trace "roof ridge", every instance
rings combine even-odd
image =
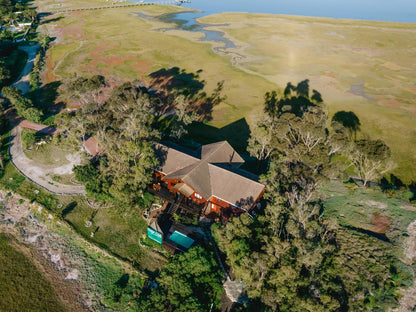
[[[183,176],[184,178],[188,176],[190,174],[197,168],[201,165],[202,161],[203,160],[198,159],[198,162],[197,162],[195,167],[191,169],[188,173]]]
[[[265,186],[265,185],[259,182],[246,177],[242,175],[240,175],[230,170],[228,170],[219,166],[216,165],[212,163],[208,163],[208,165],[212,165],[214,167],[230,173],[238,176],[245,179],[258,184]]]
[[[226,143],[230,144],[225,140],[222,141],[220,141],[207,144],[201,146],[201,161],[202,159],[202,148],[204,147],[216,145],[218,146],[203,158],[209,158],[209,157],[216,152]],[[231,144],[230,146],[232,147]]]
[[[218,148],[217,148],[208,155],[205,157],[203,159],[201,154],[201,159],[197,158],[198,160],[198,164],[188,173],[183,177],[185,177],[189,175],[192,171],[199,167],[204,163],[211,164],[207,159],[220,148],[223,144],[227,143],[230,144],[225,140],[221,141],[208,144],[206,145],[209,145],[221,143]],[[210,185],[211,187],[211,182]]]
[[[166,148],[175,150],[175,151],[185,155],[189,157],[193,158],[196,160],[200,160],[200,158],[194,155],[188,153],[180,149],[187,149],[187,148],[172,142],[168,141],[162,141],[160,142],[156,142],[155,145],[160,145],[166,147]],[[187,150],[191,153],[195,153],[191,150]],[[166,143],[168,144],[163,144]],[[169,146],[170,145],[172,146]]]

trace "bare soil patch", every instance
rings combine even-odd
[[[385,234],[387,231],[390,225],[390,222],[388,218],[382,214],[377,212],[374,212],[371,218],[371,223],[374,227],[372,231],[376,233],[383,234]]]
[[[51,53],[47,52],[46,57],[46,68],[44,71],[43,76],[43,80],[44,84],[47,84],[53,82],[57,80],[57,78],[54,72],[55,65],[56,64],[51,61],[50,54]]]
[[[362,204],[364,204],[370,206],[376,207],[380,209],[385,209],[389,206],[386,203],[369,200],[364,200],[366,201],[359,200],[361,201],[357,201],[357,203]]]

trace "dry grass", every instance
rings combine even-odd
[[[78,12],[57,16],[50,16],[49,19],[62,18],[40,26],[42,31],[58,37],[49,52],[47,62],[50,70],[45,77],[56,75],[58,79],[89,73],[100,73],[120,81],[139,78],[146,79],[148,74],[162,68],[180,67],[192,73],[202,68],[200,76],[206,83],[206,92],[212,90],[218,81],[225,80],[224,90],[227,100],[214,109],[212,125],[222,127],[245,116],[251,125],[263,104],[263,96],[266,91],[282,87],[289,81],[295,82],[308,78],[312,88],[321,92],[331,115],[340,110],[353,110],[361,120],[363,130],[373,138],[381,138],[392,148],[394,159],[398,164],[397,174],[406,182],[416,179],[416,155],[411,153],[409,147],[416,145],[416,86],[414,82],[416,77],[413,42],[416,38],[416,26],[413,24],[325,19],[321,18],[294,17],[260,14],[231,13],[209,16],[202,19],[205,23],[229,25],[212,27],[224,32],[237,46],[232,52],[242,55],[242,59],[234,59],[231,54],[220,55],[213,52],[211,43],[198,41],[202,34],[179,31],[158,32],[157,29],[168,27],[156,19],[143,19],[136,16],[137,12],[153,15],[181,10],[172,6],[145,6],[133,8]],[[365,83],[363,90],[373,101],[349,92],[351,85],[360,84],[361,80]],[[41,6],[53,5],[53,0],[36,1]],[[66,5],[73,5],[66,1],[62,1]]]
[[[413,165],[416,161],[416,155],[411,153],[411,146],[416,145],[416,108],[415,93],[416,63],[414,59],[415,48],[412,43],[416,38],[416,24],[340,20],[317,18],[243,14],[234,13],[209,16],[201,19],[205,23],[229,25],[213,27],[225,32],[230,39],[238,43],[237,51],[246,57],[237,65],[244,71],[257,73],[280,86],[284,86],[288,81],[295,82],[309,78],[311,87],[321,92],[331,115],[340,110],[354,111],[361,120],[363,131],[374,138],[382,138],[392,148],[394,159],[399,165],[396,172],[408,182],[416,177],[416,170]],[[360,84],[362,80],[365,84],[363,90],[372,100],[349,92],[352,85]]]
[[[64,17],[58,21],[44,24],[41,28],[45,33],[51,33],[58,38],[49,52],[50,68],[60,78],[69,78],[78,74],[97,73],[112,77],[118,81],[141,78],[146,79],[148,74],[163,68],[179,67],[194,73],[201,69],[200,79],[206,82],[205,90],[209,92],[213,90],[218,82],[225,80],[224,91],[228,100],[214,111],[214,122],[216,126],[223,126],[246,115],[246,112],[252,110],[254,105],[262,103],[263,94],[270,89],[275,88],[274,84],[261,77],[254,76],[232,66],[229,56],[221,56],[214,53],[211,44],[197,42],[200,34],[177,31],[159,32],[155,30],[169,25],[153,19],[144,19],[137,17],[136,12],[141,12],[150,15],[155,15],[181,9],[170,6],[166,7],[153,5],[126,9],[103,10],[62,15]],[[244,96],[241,91],[243,86],[245,90]],[[52,20],[58,16],[49,16]]]

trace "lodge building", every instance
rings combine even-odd
[[[245,162],[226,140],[215,143],[204,145],[195,152],[191,151],[169,142],[160,143],[155,145],[156,153],[160,164],[155,170],[155,180],[153,184],[153,193],[157,194],[163,190],[168,191],[176,196],[178,202],[184,201],[188,206],[199,207],[201,212],[207,216],[212,215],[217,215],[227,219],[232,215],[238,215],[244,212],[248,212],[256,206],[264,192],[265,186],[257,181],[258,177],[238,168]]]

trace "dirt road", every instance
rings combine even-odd
[[[72,185],[67,185],[61,184],[52,180],[52,175],[67,174],[72,172],[73,163],[61,166],[53,166],[41,165],[26,157],[22,149],[21,136],[21,131],[20,127],[15,126],[11,131],[10,158],[15,167],[27,178],[31,181],[50,192],[62,195],[84,195],[86,194],[84,186]]]

